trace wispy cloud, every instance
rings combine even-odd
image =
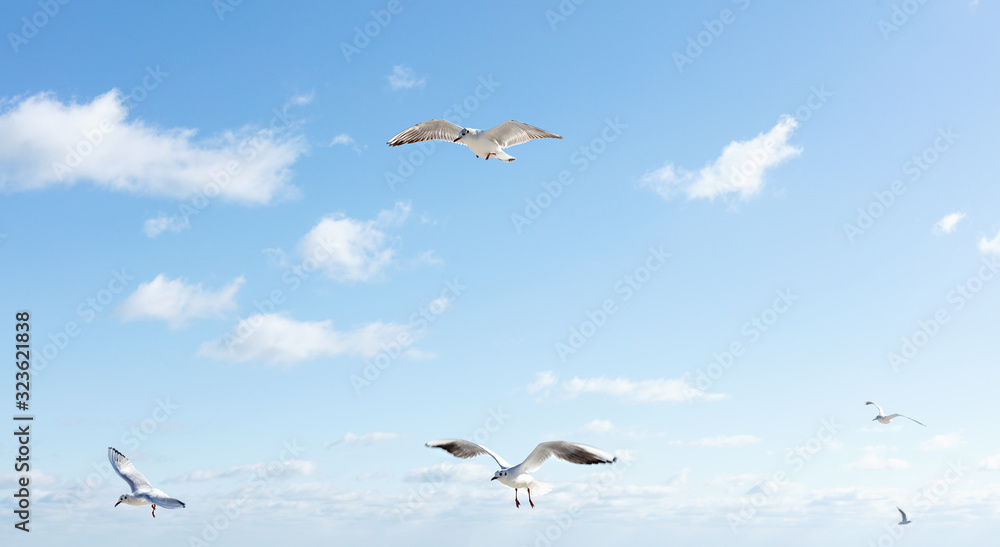
[[[266,462],[259,462],[231,467],[227,469],[207,469],[197,470],[165,479],[165,482],[183,483],[192,482],[197,482],[234,477],[244,477],[256,475],[265,475],[271,478],[286,478],[294,476],[307,476],[313,474],[317,467],[314,462],[306,460],[291,460],[278,465],[270,464]]]
[[[925,451],[945,450],[957,447],[965,443],[960,432],[954,432],[952,433],[937,435],[929,440],[924,442],[919,445],[919,449]]]
[[[416,73],[412,68],[401,65],[395,65],[391,74],[387,76],[390,85],[393,90],[417,88],[422,87],[426,84],[426,77],[418,77]]]
[[[722,394],[710,394],[694,386],[685,377],[674,379],[661,378],[635,381],[622,377],[614,378],[602,377],[584,378],[576,377],[562,382],[554,392],[557,397],[563,399],[572,399],[585,394],[601,394],[623,399],[628,402],[639,403],[672,402],[704,400],[719,400],[727,397]],[[551,371],[539,372],[534,381],[526,387],[527,391],[532,394],[545,391],[539,398],[545,398],[558,381],[557,375]]]
[[[909,463],[902,459],[884,457],[889,448],[883,444],[879,446],[866,446],[861,449],[863,453],[861,459],[855,462],[846,464],[842,467],[846,469],[867,470],[884,470],[891,469],[896,470],[909,468]]]
[[[361,154],[361,150],[358,146],[354,138],[348,134],[343,133],[337,135],[329,142],[328,146],[332,147],[335,146],[345,146],[350,148],[360,156]]]
[[[719,157],[697,172],[682,169],[669,162],[659,169],[645,174],[640,180],[640,185],[650,188],[668,200],[679,192],[685,194],[689,199],[700,198],[712,199],[734,193],[745,200],[758,193],[764,187],[764,173],[770,169],[801,153],[801,149],[790,145],[787,141],[797,126],[797,120],[785,115],[767,132],[745,141],[733,141],[726,146]]]
[[[346,446],[365,445],[372,445],[400,438],[402,434],[391,432],[374,432],[358,435],[351,432],[348,432],[338,440],[328,444],[328,448],[333,448]]]
[[[954,232],[958,223],[966,217],[965,212],[954,212],[956,213],[951,213],[945,216],[936,223],[935,224],[933,230],[935,234],[946,234]]]
[[[161,274],[148,283],[142,283],[116,310],[117,315],[124,321],[131,321],[143,319],[159,319],[168,322],[171,328],[183,328],[190,319],[200,318],[221,317],[228,311],[236,309],[235,296],[246,280],[241,276],[235,279],[228,285],[216,291],[204,289],[201,284],[194,285],[185,283],[182,278],[170,279]]]
[[[151,238],[154,238],[164,231],[177,232],[190,228],[190,222],[186,217],[170,216],[161,213],[159,216],[145,220],[143,229],[146,235]]]
[[[544,397],[548,395],[550,388],[558,383],[558,377],[553,371],[543,371],[543,372],[536,373],[536,379],[525,387],[529,394],[541,393],[540,397]]]
[[[978,245],[979,249],[982,254],[1000,254],[1000,231],[991,240],[984,236],[981,238]]]
[[[0,188],[11,190],[38,190],[54,186],[69,186],[84,181],[108,190],[181,199],[201,194],[249,204],[261,204],[298,195],[297,189],[289,184],[291,167],[306,148],[304,139],[291,134],[292,124],[285,113],[275,112],[275,119],[281,119],[268,129],[259,129],[249,126],[213,137],[197,139],[197,129],[157,127],[130,116],[121,91],[114,89],[86,103],[64,102],[44,93],[2,104],[0,119]]]
[[[427,482],[431,483],[450,482],[482,482],[492,476],[495,470],[481,464],[462,462],[464,463],[442,463],[415,469],[409,472],[403,479],[407,482]]]
[[[715,448],[726,447],[739,447],[753,444],[760,443],[761,439],[752,435],[743,434],[743,435],[720,436],[708,437],[688,442],[688,446],[701,447],[711,447]]]
[[[988,457],[981,461],[979,466],[984,470],[1000,470],[1000,454],[996,454]]]
[[[575,432],[579,434],[606,434],[612,432],[615,428],[614,424],[609,420],[604,420],[596,419],[589,422]]]
[[[385,347],[396,344],[403,349],[413,343],[420,335],[412,326],[392,323],[372,322],[352,331],[344,332],[334,329],[330,320],[320,321],[298,321],[283,313],[255,315],[240,321],[226,336],[203,344],[198,353],[215,359],[234,362],[261,361],[272,364],[290,364],[322,357],[335,357],[345,355],[357,355],[367,358],[373,357]]]

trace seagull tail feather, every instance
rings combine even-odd
[[[546,483],[535,480],[530,486],[532,496],[536,496],[535,497],[544,495],[550,492],[554,488],[554,484]]]

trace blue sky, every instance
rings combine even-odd
[[[636,543],[779,545],[928,545],[984,542],[1000,517],[1000,449],[995,413],[1000,233],[994,147],[998,141],[997,5],[990,1],[850,2],[827,6],[736,1],[613,4],[605,2],[391,3],[265,5],[222,1],[173,6],[18,3],[4,7],[0,89],[0,250],[5,262],[3,308],[10,333],[16,310],[31,311],[32,533],[13,530],[13,467],[0,471],[5,545],[97,544],[128,539],[151,545],[269,545],[292,538],[305,545],[371,543],[513,545]],[[616,453],[618,464],[595,468],[550,461],[535,477],[558,486],[533,508],[514,508],[509,490],[493,482],[490,459],[460,460],[422,445],[437,438],[472,438],[518,462],[540,441],[567,438]],[[564,136],[511,148],[517,162],[480,161],[465,148],[443,142],[390,148],[383,143],[414,123],[440,117],[482,129],[513,118]],[[154,484],[188,504],[150,520],[145,508],[111,507],[126,486],[107,469],[106,446],[121,449]],[[877,424],[868,400],[926,423]],[[896,538],[897,504],[915,522]],[[16,446],[10,436],[0,440],[4,460],[13,462]]]

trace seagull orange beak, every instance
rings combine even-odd
[[[121,500],[120,500],[113,506],[116,507],[121,503]]]

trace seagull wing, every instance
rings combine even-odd
[[[110,446],[108,455],[112,466],[116,472],[129,486],[134,493],[143,490],[153,489],[152,485],[148,481],[134,466],[129,459]]]
[[[457,457],[466,459],[485,454],[491,456],[504,469],[511,467],[504,459],[494,452],[487,448],[478,444],[469,441],[454,439],[444,439],[442,440],[436,440],[426,443],[426,447],[434,447],[443,449]]]
[[[430,140],[442,140],[453,142],[458,139],[462,131],[462,127],[443,119],[434,119],[417,124],[399,133],[387,142],[388,145],[393,146]]]
[[[539,444],[525,460],[521,465],[524,470],[529,473],[537,470],[551,457],[577,464],[585,464],[612,463],[617,460],[616,456],[602,450],[585,445],[566,441],[552,441]]]
[[[874,403],[870,401],[865,403],[867,405],[875,405],[878,410],[878,412],[880,416],[884,415],[884,413],[881,407],[875,403]]]
[[[549,138],[563,139],[561,136],[521,122],[510,120],[486,131],[487,136],[494,140],[502,148],[504,148],[524,143],[532,139]]]
[[[183,508],[187,505],[177,499],[169,497],[168,495],[159,489],[153,488],[152,490],[139,496],[158,506],[168,508]]]
[[[897,510],[901,513],[902,519],[904,521],[908,520],[907,519],[905,512],[897,506]]]
[[[886,417],[890,420],[896,417],[903,417],[921,425],[926,427],[925,425],[920,422],[906,416],[899,414],[894,414]]]

